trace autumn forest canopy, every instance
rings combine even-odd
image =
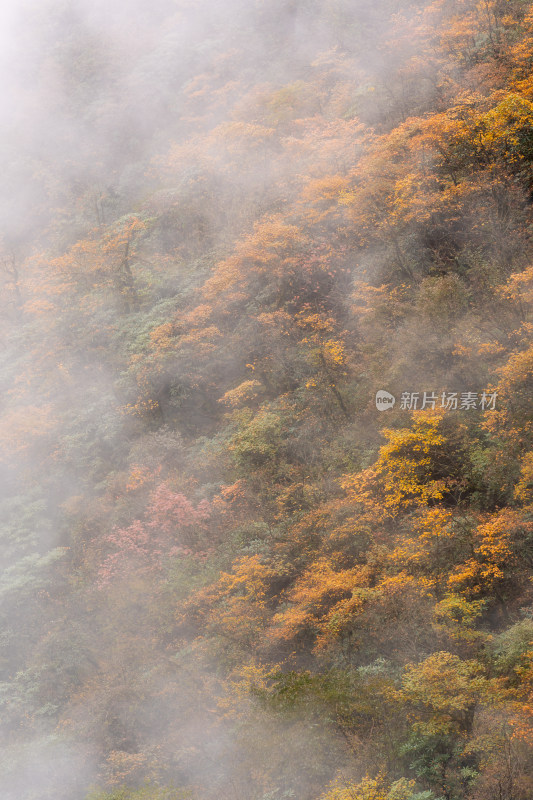
[[[533,5],[523,0],[172,0],[31,0],[5,4],[0,21],[0,564],[0,797],[8,800],[532,800],[533,778]],[[385,391],[397,400],[384,411],[376,407],[376,395]]]

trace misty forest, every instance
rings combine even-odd
[[[533,790],[533,3],[523,0],[6,0],[0,10],[0,800],[532,800]]]

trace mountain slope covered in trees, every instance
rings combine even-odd
[[[527,800],[533,795],[533,7],[523,0],[293,0],[213,2],[49,0],[6,13],[3,56],[1,239],[0,584],[0,794],[6,800]],[[384,389],[397,399],[393,409],[378,411],[374,397]]]

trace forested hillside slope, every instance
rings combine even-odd
[[[199,0],[32,1],[3,11],[0,230],[0,516],[0,797],[6,800],[529,800],[533,794],[533,6],[522,0]],[[376,408],[384,391],[397,398],[393,407]]]

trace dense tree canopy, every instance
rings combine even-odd
[[[288,0],[217,3],[49,0],[6,12],[1,162],[5,185],[0,197],[0,476],[0,709],[0,795],[8,800],[530,800],[533,794],[533,8],[524,0]],[[375,394],[387,390],[397,401],[386,411],[377,410]]]

